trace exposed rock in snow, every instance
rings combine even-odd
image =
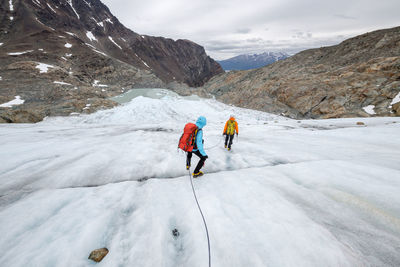
[[[110,251],[106,248],[100,248],[102,249],[97,249],[91,252],[88,258],[96,262],[100,262],[108,253]]]
[[[392,105],[392,109],[397,116],[400,116],[400,102],[398,102]]]

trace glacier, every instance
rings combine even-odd
[[[0,266],[203,266],[208,266],[207,241],[203,225],[192,194],[188,173],[185,169],[185,154],[177,150],[178,140],[186,123],[194,122],[200,114],[208,118],[204,130],[205,149],[209,157],[203,169],[206,175],[193,181],[210,233],[212,266],[400,266],[400,144],[398,136],[400,131],[400,118],[359,118],[299,121],[266,113],[223,104],[215,100],[196,97],[183,97],[161,90],[151,94],[136,95],[132,100],[120,106],[88,115],[49,118],[37,124],[1,124],[0,130]],[[232,151],[224,150],[222,132],[224,124],[232,113],[239,123],[239,137],[234,139]],[[87,259],[90,251],[106,246],[111,252],[98,264]],[[172,234],[174,229],[179,230],[179,237]],[[365,125],[356,125],[360,120]],[[198,162],[194,156],[193,165]]]

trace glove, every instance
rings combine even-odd
[[[221,134],[224,136],[227,134],[223,133]]]
[[[205,159],[209,158],[208,157],[208,155],[204,156]]]

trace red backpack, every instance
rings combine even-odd
[[[187,123],[184,128],[184,132],[181,137],[179,141],[178,147],[184,151],[188,152],[192,152],[193,149],[195,144],[195,138],[197,134],[198,127],[195,124],[191,123]]]

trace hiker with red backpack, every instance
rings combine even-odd
[[[238,137],[238,124],[235,119],[233,115],[231,115],[229,120],[226,122],[223,133],[226,137],[225,138],[225,148],[228,148],[228,150],[231,150],[231,147],[235,132]],[[228,142],[229,140],[229,144]]]
[[[200,159],[193,173],[193,178],[204,175],[200,170],[203,166],[205,161],[208,157],[204,150],[203,143],[204,143],[203,136],[203,132],[202,128],[206,125],[206,118],[203,116],[201,116],[197,119],[196,124],[188,123],[185,125],[184,132],[180,138],[178,147],[187,152],[186,170],[189,170],[191,165],[191,159],[193,153],[199,157]]]

